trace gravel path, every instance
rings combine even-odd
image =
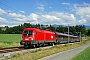
[[[89,44],[83,46],[73,49],[66,51],[55,54],[41,59],[42,60],[70,60],[70,58],[77,54],[86,48],[90,46],[90,42]]]

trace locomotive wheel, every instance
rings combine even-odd
[[[56,45],[54,44],[56,43],[52,43],[52,46]]]
[[[49,45],[51,45],[50,41],[48,44]]]
[[[56,44],[59,44],[59,42],[60,41],[56,40]]]
[[[53,46],[56,44],[53,42],[52,43],[48,43],[48,45]]]
[[[45,46],[45,43],[42,45]]]
[[[36,48],[38,46],[34,44],[33,47]]]
[[[29,48],[28,45],[24,45],[25,50],[26,49]]]

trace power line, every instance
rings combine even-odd
[[[1,2],[0,3],[1,4],[3,5],[16,11],[18,11],[18,10],[7,5]]]
[[[1,2],[0,3],[1,4],[9,8],[13,9],[13,10],[21,13],[20,10],[18,10],[5,4]],[[27,14],[25,13],[25,15],[29,15]],[[9,13],[11,12],[6,12]]]

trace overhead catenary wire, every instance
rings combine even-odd
[[[0,3],[1,4],[3,5],[16,11],[20,11],[16,9],[5,4],[1,2]]]
[[[10,6],[1,2],[0,3],[1,4],[9,8],[15,10],[13,11],[20,12],[21,14],[20,10],[17,10],[17,9]],[[9,14],[11,12],[6,12]],[[29,15],[25,13],[23,13],[26,15]]]
[[[4,3],[0,2],[0,4],[1,4],[9,8],[14,10],[14,11],[22,13],[19,11],[21,10],[18,10]],[[8,14],[11,12],[7,11]],[[27,15],[26,12],[25,15]]]

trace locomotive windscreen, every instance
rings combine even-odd
[[[24,30],[24,36],[32,36],[32,32],[34,32],[30,30],[26,30],[25,32]]]

